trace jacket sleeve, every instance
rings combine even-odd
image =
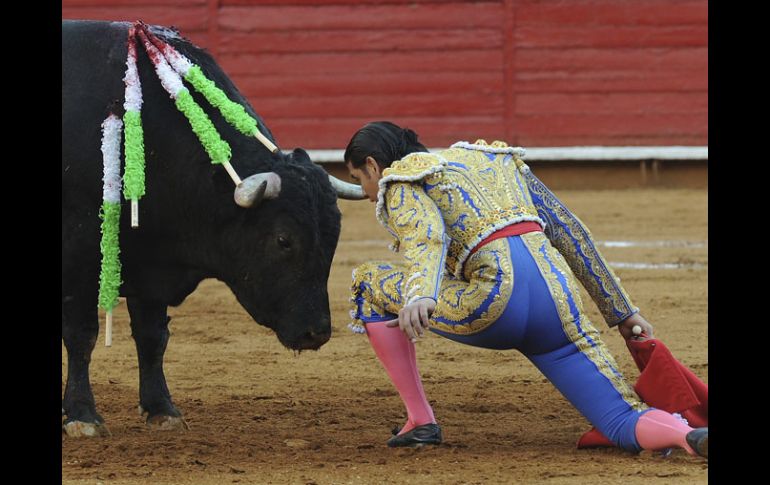
[[[424,190],[421,183],[393,182],[388,185],[386,195],[386,204],[388,227],[397,239],[397,250],[402,253],[407,262],[408,267],[402,287],[403,300],[407,305],[420,298],[428,297],[437,300],[448,248],[448,242],[443,217],[439,209]]]
[[[598,307],[606,322],[611,327],[616,325],[628,317],[639,311],[633,304],[617,277],[597,248],[588,229],[577,216],[573,214],[559,200],[529,169],[523,162],[517,161],[520,171],[526,180],[532,201],[539,215],[547,224],[545,232],[551,243],[563,256],[577,278],[585,288]]]

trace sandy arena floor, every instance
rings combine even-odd
[[[384,445],[392,427],[406,419],[401,403],[365,338],[348,331],[348,289],[352,267],[370,259],[398,259],[388,249],[389,235],[375,220],[371,203],[341,201],[342,232],[329,282],[333,323],[333,337],[321,350],[297,355],[283,348],[270,331],[254,323],[223,284],[207,279],[180,307],[170,309],[172,335],[166,355],[165,370],[174,401],[184,413],[191,429],[185,432],[149,431],[138,414],[138,373],[135,347],[130,336],[125,301],[116,309],[113,348],[103,346],[103,328],[92,360],[91,375],[97,406],[113,435],[105,439],[62,439],[62,471],[64,484],[261,484],[406,483],[477,484],[486,483],[611,484],[682,484],[707,483],[708,464],[679,450],[667,458],[646,451],[637,456],[615,449],[577,450],[574,443],[591,425],[516,351],[491,351],[460,345],[431,334],[417,345],[425,389],[444,431],[445,445],[420,449],[389,449]],[[675,264],[676,268],[638,269],[622,265],[616,270],[633,299],[675,356],[708,383],[707,294],[708,286],[707,191],[640,189],[619,191],[560,191],[558,195],[591,229],[597,241],[634,241],[631,247],[608,246],[602,251],[611,263]],[[630,381],[639,374],[617,331],[607,329],[586,293],[587,310]],[[62,343],[62,390],[66,373],[66,352]]]

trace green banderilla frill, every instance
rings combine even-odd
[[[99,295],[98,302],[100,308],[109,311],[117,305],[121,280],[121,265],[119,255],[119,224],[121,209],[120,204],[104,202],[100,213],[102,237],[100,245],[102,254]]]
[[[123,117],[125,133],[125,168],[123,178],[124,183],[123,188],[123,192],[126,199],[133,200],[138,200],[145,195],[145,165],[143,135],[143,131],[140,113],[136,111],[126,111]]]
[[[176,100],[176,106],[187,118],[191,125],[194,132],[207,152],[213,164],[219,164],[230,161],[231,155],[231,149],[228,143],[222,139],[211,121],[201,107],[196,103],[187,89],[183,89],[178,94]]]
[[[257,121],[248,114],[243,106],[230,100],[222,90],[216,86],[214,82],[208,79],[203,73],[199,66],[193,65],[189,70],[185,78],[193,87],[207,99],[210,104],[218,109],[229,123],[245,135],[252,137],[257,130]]]

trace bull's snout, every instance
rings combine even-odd
[[[316,350],[329,341],[331,334],[331,329],[329,325],[327,328],[310,330],[302,335],[299,340],[297,350],[303,350],[307,349],[312,350]]]
[[[288,348],[294,350],[316,350],[329,341],[331,334],[331,325],[329,319],[324,319],[311,326],[304,326],[304,328],[293,327],[294,332],[278,331],[276,332],[280,341]]]

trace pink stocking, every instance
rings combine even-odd
[[[637,441],[643,449],[654,450],[659,450],[676,446],[683,448],[691,455],[696,455],[695,451],[687,444],[686,435],[694,429],[685,424],[670,413],[658,409],[654,409],[645,413],[639,418],[635,429]]]
[[[407,410],[408,420],[399,434],[403,434],[418,426],[436,422],[433,412],[426,398],[417,366],[414,345],[398,327],[387,327],[384,322],[372,322],[365,325],[370,342],[377,356],[397,390]]]

